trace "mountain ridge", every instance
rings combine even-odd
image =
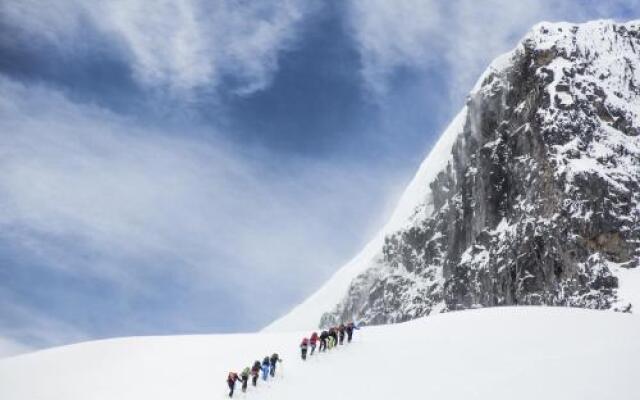
[[[640,201],[638,195],[640,144],[640,56],[640,21],[620,23],[604,20],[580,24],[543,22],[535,25],[513,50],[495,59],[477,81],[466,104],[421,165],[388,224],[362,252],[308,300],[271,325],[266,330],[291,329],[313,321],[324,326],[353,318],[372,324],[404,321],[434,312],[497,305],[530,304],[563,305],[631,311],[635,290],[620,291],[619,277],[626,274],[635,283],[640,255]]]

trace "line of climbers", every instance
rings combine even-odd
[[[235,372],[229,372],[227,379],[227,383],[230,391],[229,393],[229,397],[233,397],[236,383],[240,381],[242,385],[241,388],[242,392],[246,392],[248,387],[249,377],[251,377],[252,386],[256,387],[260,374],[262,374],[262,380],[267,381],[269,377],[275,377],[276,366],[278,362],[283,362],[276,352],[270,357],[268,356],[264,357],[263,361],[256,360],[251,368],[247,367],[239,374]]]
[[[342,324],[336,327],[332,327],[328,330],[324,330],[318,335],[316,331],[311,334],[310,338],[304,337],[300,345],[302,360],[306,360],[308,351],[310,347],[310,355],[314,354],[316,347],[319,343],[318,351],[323,352],[328,349],[330,350],[339,345],[343,345],[345,337],[345,335],[349,344],[352,340],[354,330],[360,329],[352,322],[350,322],[346,325]]]
[[[310,338],[304,337],[300,346],[302,360],[306,360],[309,346],[311,348],[310,355],[314,354],[317,345],[319,344],[318,352],[324,352],[344,343],[345,335],[348,343],[352,341],[354,330],[360,329],[352,322],[345,324],[322,331],[319,336],[317,332],[313,332]],[[227,379],[227,383],[229,388],[229,397],[233,397],[236,384],[238,381],[242,384],[241,388],[242,392],[246,392],[248,387],[249,378],[251,377],[252,386],[256,387],[260,374],[261,374],[263,381],[267,381],[269,377],[275,377],[277,363],[283,361],[275,352],[271,357],[265,356],[262,362],[256,360],[251,368],[247,367],[239,374],[235,372],[229,372]]]

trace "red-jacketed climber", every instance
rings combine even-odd
[[[258,379],[261,369],[261,362],[258,360],[256,360],[253,365],[251,369],[252,383],[253,387],[257,386],[257,383]]]
[[[313,332],[310,338],[310,342],[309,343],[311,348],[310,355],[313,355],[318,341],[318,336],[317,332]]]
[[[306,360],[309,341],[307,337],[303,338],[301,345],[300,344],[301,354],[302,360]]]
[[[229,372],[227,380],[228,385],[230,390],[229,395],[229,397],[233,397],[234,389],[235,389],[235,385],[237,381],[240,381],[240,378],[237,373],[233,372]]]

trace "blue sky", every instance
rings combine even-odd
[[[399,194],[450,118],[464,104],[465,94],[492,58],[512,48],[533,24],[542,20],[634,19],[639,1],[441,1],[429,0],[270,1],[94,2],[78,1],[11,0],[0,3],[0,349],[37,348],[90,339],[126,335],[244,331],[258,329],[309,295],[367,241],[388,216]]]

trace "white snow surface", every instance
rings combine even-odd
[[[465,106],[453,120],[444,132],[425,160],[421,164],[418,171],[402,195],[389,221],[358,255],[340,269],[315,293],[284,316],[268,325],[264,330],[268,332],[300,330],[306,327],[313,327],[318,326],[322,314],[334,308],[347,292],[349,286],[354,278],[369,268],[374,267],[381,254],[385,236],[401,228],[419,215],[429,215],[432,211],[432,201],[428,183],[433,181],[439,172],[446,167],[452,156],[452,148],[458,136],[462,132],[467,115],[467,109]]]
[[[276,350],[284,360],[275,379],[261,383],[244,394],[237,392],[234,398],[287,400],[362,399],[372,400],[411,399],[464,400],[477,399],[508,400],[546,399],[581,400],[599,399],[637,400],[640,371],[637,367],[640,356],[640,319],[637,315],[565,308],[504,307],[448,313],[400,324],[362,328],[354,334],[354,342],[326,353],[313,355],[305,362],[299,359],[297,346],[303,333],[268,333],[124,338],[90,342],[51,349],[0,360],[0,398],[4,400],[127,400],[227,399],[226,376],[231,369],[236,371]]]

